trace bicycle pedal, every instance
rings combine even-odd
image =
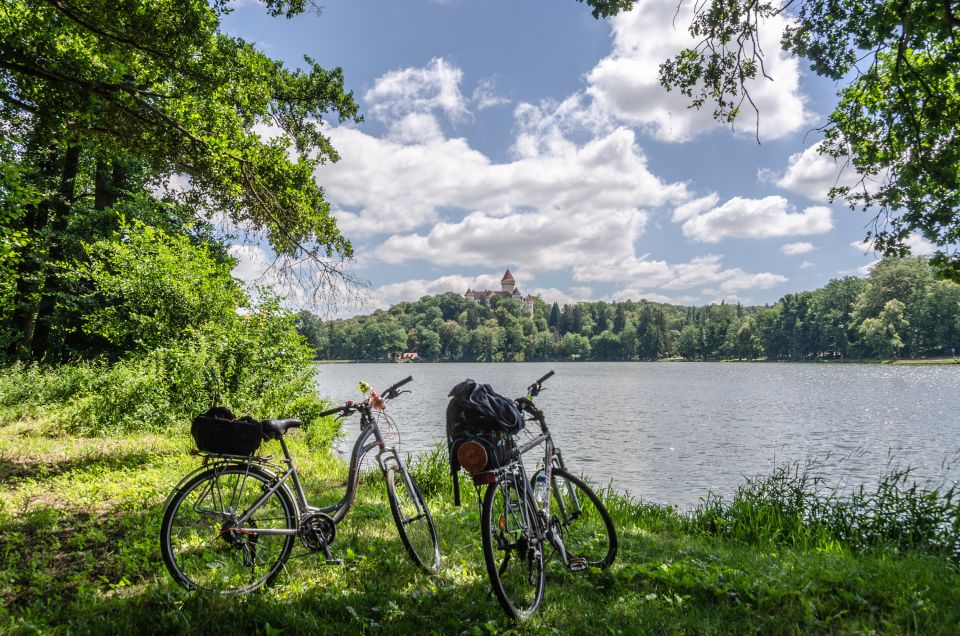
[[[324,561],[328,565],[342,566],[344,564],[344,560],[339,558],[329,558]]]
[[[572,571],[582,571],[587,569],[588,564],[585,558],[571,558],[568,564],[568,568]]]

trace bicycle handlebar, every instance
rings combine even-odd
[[[386,398],[392,398],[397,396],[396,390],[410,382],[413,381],[412,375],[406,378],[401,380],[388,388],[381,393],[382,396]]]
[[[346,403],[318,413],[318,417],[323,417],[336,414],[347,415],[357,410],[357,404],[352,401]],[[399,381],[386,389],[380,394],[380,398],[384,400],[393,399],[399,395],[398,389],[413,380],[412,375]]]
[[[353,402],[342,405],[323,411],[318,414],[318,417],[323,417],[339,413],[343,414],[346,411],[350,409],[353,406]]]
[[[539,394],[542,389],[541,384],[553,376],[556,373],[552,370],[551,370],[528,387],[528,395],[535,396]]]
[[[552,370],[546,374],[535,382],[535,384],[541,384],[545,381],[552,377],[552,376],[556,373]]]

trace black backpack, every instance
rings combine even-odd
[[[447,436],[450,471],[454,487],[454,504],[460,505],[458,472],[461,468],[461,457],[470,457],[474,484],[491,483],[493,475],[491,471],[513,460],[516,448],[513,436],[524,428],[525,422],[514,401],[496,393],[488,384],[479,384],[469,379],[455,386],[449,394],[451,398],[446,411]],[[467,441],[476,443],[464,447]]]

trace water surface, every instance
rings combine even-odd
[[[960,417],[960,365],[896,366],[889,365],[734,363],[596,363],[318,364],[316,378],[320,393],[336,401],[359,398],[355,383],[362,378],[379,389],[412,374],[411,391],[391,403],[389,410],[398,423],[404,453],[428,449],[445,439],[444,414],[449,390],[465,377],[492,384],[496,391],[512,397],[524,394],[527,385],[551,369],[557,371],[537,400],[569,467],[603,484],[646,500],[688,508],[710,493],[729,495],[745,476],[767,474],[778,464],[814,460],[836,485],[871,483],[893,463],[914,467],[919,475],[937,482],[960,479]],[[338,444],[347,448],[356,434],[356,420],[346,426],[347,439]]]

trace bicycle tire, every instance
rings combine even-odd
[[[521,621],[529,617],[538,609],[543,599],[545,587],[545,558],[542,542],[530,541],[535,535],[535,529],[531,527],[539,513],[531,503],[524,484],[518,482],[519,477],[507,476],[488,486],[483,501],[481,517],[481,526],[484,560],[493,591],[507,615],[514,620]]]
[[[440,566],[440,555],[438,535],[433,520],[426,503],[412,475],[404,467],[397,480],[397,469],[391,467],[386,472],[385,477],[391,510],[401,540],[413,562],[428,572],[436,572]]]
[[[553,479],[551,513],[555,526],[559,528],[562,539],[569,558],[577,558],[585,560],[588,566],[607,569],[614,561],[618,550],[618,539],[615,527],[608,511],[599,497],[583,480],[563,469],[556,468],[552,471]]]
[[[265,534],[231,531],[240,510],[244,510],[264,494],[276,477],[257,467],[244,464],[233,464],[204,471],[186,483],[170,498],[161,523],[160,544],[163,561],[174,580],[188,589],[209,591],[225,595],[249,593],[273,581],[290,555],[296,534]],[[249,528],[297,529],[296,507],[286,488],[280,487],[258,508],[244,525]]]

